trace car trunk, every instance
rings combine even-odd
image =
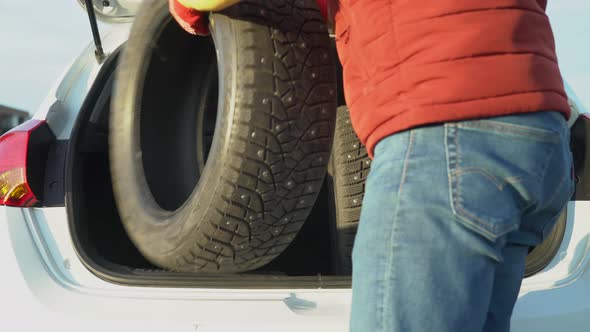
[[[66,203],[73,240],[80,257],[86,266],[98,276],[112,282],[137,285],[236,287],[313,287],[350,287],[350,276],[337,276],[334,272],[331,251],[328,192],[324,186],[306,223],[291,244],[280,256],[264,267],[247,273],[218,276],[171,272],[160,269],[144,259],[127,235],[122,225],[114,200],[109,165],[108,145],[109,112],[116,68],[121,47],[108,58],[100,72],[79,113],[70,141],[66,170]],[[147,93],[157,93],[161,87],[152,85]],[[175,83],[163,79],[160,84],[170,85]],[[150,71],[158,72],[163,68],[150,68]],[[343,103],[343,97],[340,92],[339,100]]]
[[[73,241],[80,258],[87,268],[99,277],[111,282],[130,285],[177,287],[254,288],[348,288],[351,284],[351,275],[337,275],[335,266],[330,228],[331,219],[329,199],[330,193],[325,185],[306,223],[288,248],[277,258],[269,264],[259,269],[245,273],[213,275],[171,272],[152,265],[141,255],[125,232],[118,214],[113,194],[109,164],[109,139],[108,134],[111,97],[119,54],[122,47],[107,59],[80,111],[70,141],[66,167],[66,204]],[[558,249],[565,230],[565,214],[557,228],[544,244],[530,251],[526,275],[531,275],[541,270],[551,261]],[[345,103],[340,83],[338,98],[340,106]],[[158,86],[154,86],[149,93],[158,93]],[[586,146],[585,141],[576,143],[577,147]],[[162,80],[161,84],[176,84],[167,80]]]

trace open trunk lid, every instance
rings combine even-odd
[[[126,23],[132,21],[138,10],[144,0],[91,0],[97,19],[102,22],[109,23]],[[86,10],[86,0],[75,0]]]

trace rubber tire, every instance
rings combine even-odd
[[[332,241],[334,245],[333,256],[334,268],[337,274],[350,275],[352,271],[351,255],[360,216],[361,207],[365,189],[365,180],[369,173],[371,161],[367,153],[364,145],[360,142],[351,125],[347,106],[340,106],[337,111],[336,129],[331,159],[329,168],[328,187],[331,192],[331,209]]]
[[[238,272],[252,270],[267,264],[289,245],[305,221],[321,188],[328,164],[334,131],[336,104],[336,83],[335,66],[328,32],[314,0],[266,1],[245,1],[221,13],[210,14],[211,36],[216,47],[219,78],[219,95],[214,137],[205,167],[192,193],[180,207],[172,211],[161,207],[148,185],[144,171],[140,139],[142,87],[151,53],[158,51],[157,37],[164,24],[173,24],[168,13],[168,0],[152,0],[143,5],[135,20],[119,64],[110,121],[109,150],[114,194],[123,225],[134,243],[145,257],[154,264],[174,271],[195,272]]]
[[[352,274],[352,262],[351,258],[356,234],[358,227],[365,188],[365,180],[369,173],[371,161],[364,147],[353,130],[350,120],[350,116],[347,107],[343,106],[338,108],[336,129],[330,166],[328,181],[332,206],[331,213],[332,236],[334,245],[334,253],[333,260],[335,264],[334,269],[338,274],[347,275]],[[547,266],[556,254],[563,239],[565,232],[567,216],[568,212],[564,211],[549,236],[539,245],[531,249],[527,256],[525,268],[525,278],[533,275]]]

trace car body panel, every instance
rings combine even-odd
[[[60,326],[60,331],[97,330],[123,331],[128,329],[151,331],[343,331],[347,330],[351,295],[350,289],[258,289],[168,288],[126,286],[104,281],[90,272],[78,257],[71,238],[65,208],[16,208],[0,207],[0,261],[3,271],[3,281],[0,285],[6,307],[0,313],[3,321],[13,321],[23,326]],[[590,277],[587,272],[590,262],[590,224],[585,221],[590,214],[590,200],[569,203],[566,232],[561,247],[552,262],[541,272],[525,280],[513,315],[513,331],[552,331],[566,327],[568,331],[585,331],[590,317]],[[35,119],[46,120],[58,139],[69,139],[79,111],[103,64],[94,57],[93,46],[89,45],[65,73],[35,115]],[[104,51],[111,53],[127,39],[129,26],[119,25],[103,38]],[[577,114],[586,112],[568,86],[575,115],[570,121],[575,121]]]
[[[350,290],[242,290],[220,289],[131,287],[108,283],[94,276],[84,267],[76,256],[72,243],[68,237],[64,208],[26,209],[2,207],[0,211],[0,250],[13,255],[1,255],[5,278],[11,282],[3,282],[0,291],[9,298],[16,298],[40,312],[42,316],[52,313],[61,319],[93,320],[105,317],[111,320],[134,322],[167,322],[192,327],[196,325],[217,327],[226,325],[290,327],[297,326],[322,327],[322,331],[341,330],[345,327],[342,318],[346,313],[350,299]],[[53,228],[56,223],[62,225]]]
[[[92,86],[105,61],[98,61],[94,53],[94,44],[89,44],[84,50],[79,57],[75,59],[48,94],[33,117],[35,119],[42,120],[46,120],[58,140],[62,140],[69,139],[79,111],[83,103],[88,92]],[[103,36],[103,48],[107,57],[126,41],[130,27],[127,23],[126,25],[118,25]]]
[[[141,325],[148,321],[165,326],[176,324],[181,332],[187,327],[217,328],[239,326],[287,330],[304,328],[311,331],[344,331],[347,327],[351,295],[349,289],[273,289],[251,290],[137,287],[118,285],[101,280],[88,271],[77,257],[69,235],[64,208],[23,209],[2,207],[0,211],[0,250],[11,255],[0,255],[6,281],[0,287],[0,292],[25,304],[30,315],[33,309],[41,313],[38,317],[70,321],[82,320],[87,322],[106,317],[111,320]],[[545,270],[525,280],[513,315],[513,331],[530,331],[533,325],[536,331],[554,331],[557,326],[567,326],[569,331],[585,331],[590,313],[590,301],[586,298],[590,292],[590,276],[586,273],[590,262],[590,223],[574,222],[590,214],[590,201],[570,202],[565,238],[555,258]]]

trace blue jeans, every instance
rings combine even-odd
[[[510,331],[510,319],[524,273],[525,260],[529,247],[537,245],[548,235],[573,192],[572,157],[569,148],[569,130],[563,116],[556,112],[539,112],[417,128],[396,134],[383,140],[376,146],[375,157],[367,182],[360,223],[353,251],[353,290],[351,332],[401,331],[405,332],[424,331],[450,332],[467,331]]]

